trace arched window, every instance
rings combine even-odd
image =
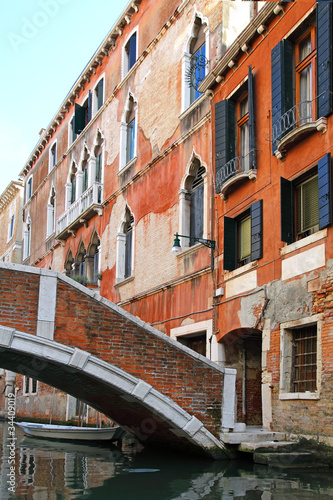
[[[100,239],[95,231],[91,240],[90,246],[89,244],[87,255],[85,256],[86,274],[89,282],[96,284],[98,280],[99,266]]]
[[[71,277],[72,277],[73,273],[74,262],[74,258],[71,249],[69,249],[67,253],[66,260],[65,259],[64,269],[66,276]]]
[[[127,102],[125,108],[122,119],[121,126],[121,140],[120,163],[120,169],[121,169],[130,162],[136,157],[137,145],[137,105],[133,96],[130,94]]]
[[[137,32],[135,31],[130,37],[126,43],[124,47],[123,56],[123,79],[126,75],[134,65],[137,59]]]
[[[73,162],[70,174],[70,204],[74,203],[76,199],[76,187],[77,181],[76,177],[77,173],[77,168],[74,162]]]
[[[203,238],[204,224],[204,181],[203,176],[206,172],[204,167],[200,166],[197,170],[196,176],[193,180],[190,193],[190,236],[194,238]],[[190,242],[190,246],[196,243],[191,238]]]
[[[194,153],[183,178],[179,197],[180,195],[179,204],[180,218],[179,233],[191,237],[191,239],[183,238],[180,245],[184,248],[191,246],[197,243],[193,238],[206,238],[207,232],[206,224],[207,216],[207,203],[204,202],[207,195],[207,173],[205,167],[201,164],[200,160]]]
[[[89,179],[89,162],[88,164],[89,154],[87,148],[85,148],[84,151],[83,159],[81,163],[82,173],[82,193],[85,192],[88,188],[90,184]]]
[[[82,240],[79,245],[75,260],[74,268],[74,276],[82,276],[82,277],[86,276],[86,265],[85,261],[86,255],[86,249]]]
[[[30,255],[31,247],[31,218],[29,213],[28,213],[25,225],[24,233],[23,250],[23,260],[27,259]]]
[[[134,218],[130,211],[128,207],[126,207],[124,218],[121,224],[120,229],[117,235],[117,271],[116,269],[117,279],[120,281],[128,278],[132,276],[133,264],[134,231]]]
[[[203,19],[201,15],[197,14],[192,23],[183,58],[183,81],[182,104],[183,111],[185,110],[201,95],[198,89],[201,82],[205,77],[208,71],[209,49],[209,42],[208,38],[209,32],[207,21]]]
[[[47,238],[55,232],[55,190],[54,186],[52,186],[48,202],[47,209]]]

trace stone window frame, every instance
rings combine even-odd
[[[320,399],[321,387],[322,355],[322,346],[321,341],[323,322],[323,314],[318,314],[296,320],[285,322],[280,324],[280,372],[279,395],[279,400],[315,400]],[[295,329],[315,325],[317,325],[317,387],[316,391],[295,392],[291,392],[289,388],[291,380],[292,356],[292,333]]]
[[[33,391],[33,380],[35,380],[32,377],[24,376],[23,383],[23,394],[26,395],[36,395],[38,392],[38,380],[35,379],[36,381],[36,389],[37,390]],[[28,390],[26,390],[27,382],[28,380]]]
[[[119,166],[119,170],[118,174],[122,173],[135,163],[137,159],[138,133],[138,102],[133,93],[129,91],[123,111],[120,127],[120,143]],[[132,158],[127,162],[127,139],[129,120],[129,116],[134,112],[135,119],[134,142],[134,149]]]
[[[126,76],[131,70],[136,63],[138,59],[138,47],[139,33],[139,29],[137,25],[129,34],[127,38],[125,39],[122,51],[122,78],[123,80]],[[129,69],[129,55],[127,49],[130,40],[135,33],[136,37],[136,46],[135,63]]]
[[[55,233],[56,225],[55,215],[56,211],[56,193],[55,189],[54,184],[52,184],[48,200],[47,209],[47,224],[46,237],[47,239],[52,235]],[[52,201],[53,199],[53,203],[52,205]]]
[[[49,151],[49,164],[48,171],[51,172],[56,165],[58,160],[57,159],[57,150],[58,146],[57,143],[57,139],[55,139],[50,146]]]
[[[118,228],[116,239],[117,249],[116,256],[117,254],[116,267],[116,281],[115,286],[122,284],[134,279],[134,267],[135,245],[135,218],[133,212],[130,207],[126,205],[121,222]],[[133,219],[132,227],[131,234],[132,232],[131,249],[131,275],[125,278],[125,263],[126,241],[126,235],[125,230],[128,220],[132,217]]]

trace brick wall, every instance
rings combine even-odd
[[[217,436],[219,431],[221,420],[221,408],[223,384],[223,374],[208,361],[204,362],[181,346],[175,347],[172,341],[149,328],[145,329],[141,322],[136,322],[134,317],[111,308],[82,291],[76,285],[72,286],[58,278],[54,341],[84,350],[106,361],[143,380],[173,400],[180,406],[203,422],[207,429]],[[0,267],[1,319],[2,325],[12,327],[31,334],[35,334],[38,302],[39,284],[38,274],[9,271]],[[17,304],[19,309],[13,305]]]

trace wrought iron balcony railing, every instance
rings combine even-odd
[[[90,208],[92,208],[102,204],[102,183],[94,182],[79,198],[79,199],[72,203],[62,215],[58,218],[57,223],[57,235],[63,232],[77,220],[84,216]]]
[[[226,183],[230,179],[238,174],[249,172],[251,169],[255,168],[254,163],[255,154],[255,150],[251,150],[247,155],[243,156],[238,156],[232,159],[224,165],[217,171],[216,176],[216,185],[218,192],[221,190],[222,185]]]
[[[316,100],[303,101],[297,104],[291,108],[278,119],[272,126],[272,142],[276,145],[280,140],[284,136],[291,131],[296,127],[312,122],[314,113],[313,108],[313,102]]]

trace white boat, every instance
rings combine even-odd
[[[106,427],[102,428],[96,427],[82,427],[48,424],[24,422],[15,422],[24,432],[28,436],[50,439],[66,440],[95,441],[116,441],[120,439],[124,433],[123,429],[119,426],[115,427]]]

